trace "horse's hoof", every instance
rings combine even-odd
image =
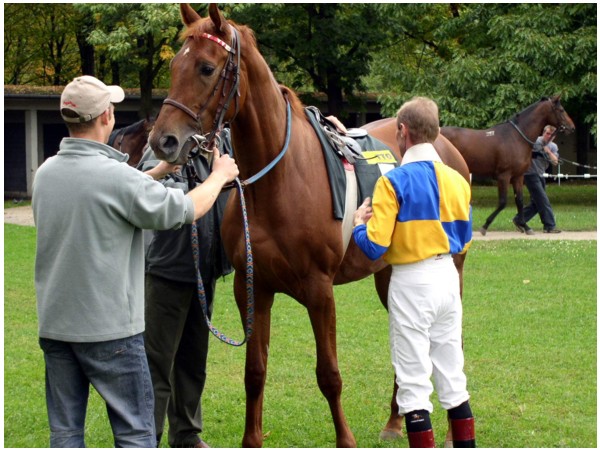
[[[481,234],[481,235],[485,236],[487,232],[487,229],[483,227],[482,226],[479,230],[479,231]]]
[[[446,440],[444,444],[444,448],[453,448],[453,441],[451,440]]]
[[[384,429],[380,434],[379,438],[383,441],[391,441],[403,438],[403,434],[402,431],[398,431],[389,429]]]

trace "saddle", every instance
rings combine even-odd
[[[358,187],[357,200],[357,205],[361,205],[366,197],[372,197],[375,184],[379,177],[400,164],[391,150],[382,142],[369,135],[367,131],[359,128],[349,129],[347,135],[337,129],[336,125],[325,117],[315,106],[305,107],[305,113],[320,140],[325,159],[332,193],[334,219],[343,220],[345,211],[346,193],[346,172],[351,171],[355,173]]]

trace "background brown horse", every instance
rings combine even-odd
[[[156,120],[148,118],[136,122],[123,128],[113,130],[109,138],[108,145],[130,156],[127,162],[130,166],[136,167],[140,160],[147,145],[149,135]]]
[[[263,445],[262,421],[263,401],[270,336],[270,322],[275,293],[287,294],[306,307],[315,336],[317,357],[316,370],[318,386],[329,404],[333,419],[338,447],[355,447],[356,442],[345,418],[341,403],[342,381],[338,367],[336,345],[336,321],[333,285],[356,281],[373,273],[379,297],[387,293],[391,268],[381,260],[370,262],[351,240],[348,250],[344,249],[341,222],[334,219],[330,188],[322,150],[316,134],[306,117],[303,106],[292,91],[277,84],[266,62],[258,51],[252,30],[225,20],[215,4],[210,5],[208,18],[202,19],[188,4],[181,5],[182,20],[187,27],[183,34],[184,43],[171,64],[171,85],[169,93],[150,137],[150,143],[158,157],[171,162],[184,161],[190,145],[190,137],[200,131],[211,131],[221,126],[220,118],[230,123],[232,140],[241,179],[247,179],[263,170],[280,155],[289,132],[289,147],[283,158],[259,180],[244,188],[254,259],[254,315],[253,334],[246,345],[245,385],[246,393],[246,420],[242,446]],[[222,228],[227,253],[235,268],[234,291],[242,321],[246,325],[245,247],[239,193],[235,191],[230,197]],[[290,110],[290,130],[287,126],[288,102]]]
[[[528,107],[508,121],[485,130],[477,130],[455,127],[442,127],[440,132],[455,145],[464,157],[472,174],[485,177],[492,177],[497,180],[499,200],[498,206],[480,229],[481,234],[485,235],[488,228],[495,218],[506,206],[509,182],[513,188],[520,224],[524,224],[523,213],[523,175],[530,165],[533,145],[535,141],[541,134],[543,127],[550,124],[567,133],[573,132],[575,128],[573,122],[560,103],[560,95],[549,98],[544,98]]]

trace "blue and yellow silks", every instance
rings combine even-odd
[[[383,256],[384,260],[390,264],[406,264],[416,262],[440,254],[458,254],[466,252],[472,240],[472,221],[470,201],[471,195],[469,184],[460,174],[440,161],[423,160],[408,163],[392,170],[378,180],[373,195],[373,215],[367,224],[355,227],[353,233],[355,241],[370,259],[375,260]]]

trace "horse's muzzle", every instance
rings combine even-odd
[[[149,142],[157,158],[173,164],[183,164],[187,163],[189,154],[192,149],[197,146],[196,141],[189,139],[182,143],[176,135],[172,134],[165,134],[160,136],[151,136]]]

